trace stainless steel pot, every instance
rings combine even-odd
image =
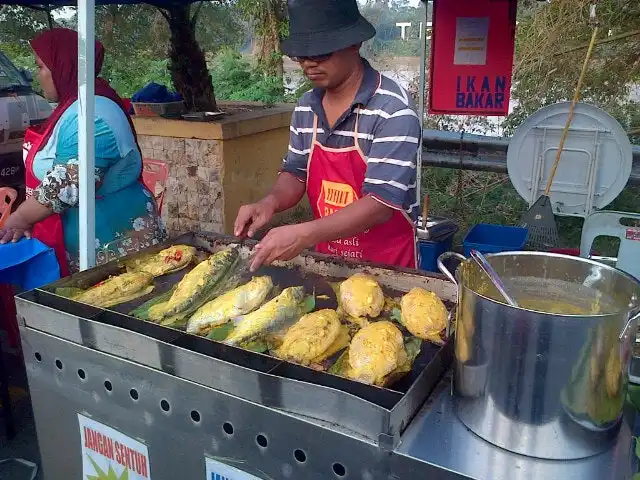
[[[611,447],[618,433],[628,384],[628,370],[633,332],[640,313],[640,283],[630,276],[614,268],[583,258],[538,252],[504,252],[486,257],[524,309],[508,306],[474,261],[449,251],[438,258],[438,267],[458,288],[453,392],[459,417],[466,426],[485,440],[510,451],[537,458],[565,460],[583,458],[602,452]],[[453,256],[462,261],[453,277],[442,261]]]

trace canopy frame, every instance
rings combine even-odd
[[[79,173],[79,252],[80,270],[84,270],[95,266],[96,261],[95,250],[95,177],[95,142],[93,141],[95,132],[94,116],[95,108],[95,0],[78,0],[78,151]]]

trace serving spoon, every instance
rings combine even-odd
[[[519,307],[518,303],[515,300],[508,292],[500,277],[489,263],[484,255],[475,249],[470,252],[471,257],[485,273],[499,292],[504,298],[508,304],[514,307]]]

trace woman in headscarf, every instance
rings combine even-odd
[[[55,250],[63,276],[79,269],[78,148],[78,90],[77,86],[78,64],[78,35],[74,30],[58,28],[43,32],[30,43],[35,53],[39,80],[46,98],[59,104],[45,123],[37,128],[30,128],[25,135],[24,150],[26,174],[27,199],[9,218],[0,233],[0,243],[19,240],[23,236],[37,238]],[[153,196],[141,182],[142,160],[133,125],[121,99],[105,80],[98,77],[104,58],[104,46],[99,42],[95,44],[95,165],[96,199],[95,205],[96,259],[98,264],[158,243],[166,238]]]

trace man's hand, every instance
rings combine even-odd
[[[315,243],[312,238],[312,223],[308,222],[302,224],[282,226],[271,230],[255,248],[256,252],[251,262],[250,268],[253,273],[264,264],[270,264],[277,260],[287,261],[292,259],[298,255],[305,249],[314,245]]]
[[[17,211],[10,215],[2,229],[0,229],[0,244],[5,244],[9,242],[18,242],[22,237],[31,238],[31,231],[32,225],[22,217],[19,211]]]
[[[242,238],[246,236],[253,237],[258,230],[268,224],[271,220],[274,214],[288,209],[296,205],[301,199],[305,192],[305,183],[300,180],[288,172],[283,172],[278,175],[276,182],[268,195],[260,201],[253,204],[242,206],[239,211],[234,226],[234,236]]]
[[[234,227],[234,236],[242,238],[246,236],[253,237],[256,232],[270,222],[277,209],[274,199],[267,197],[259,202],[252,204],[242,206],[239,210]]]

